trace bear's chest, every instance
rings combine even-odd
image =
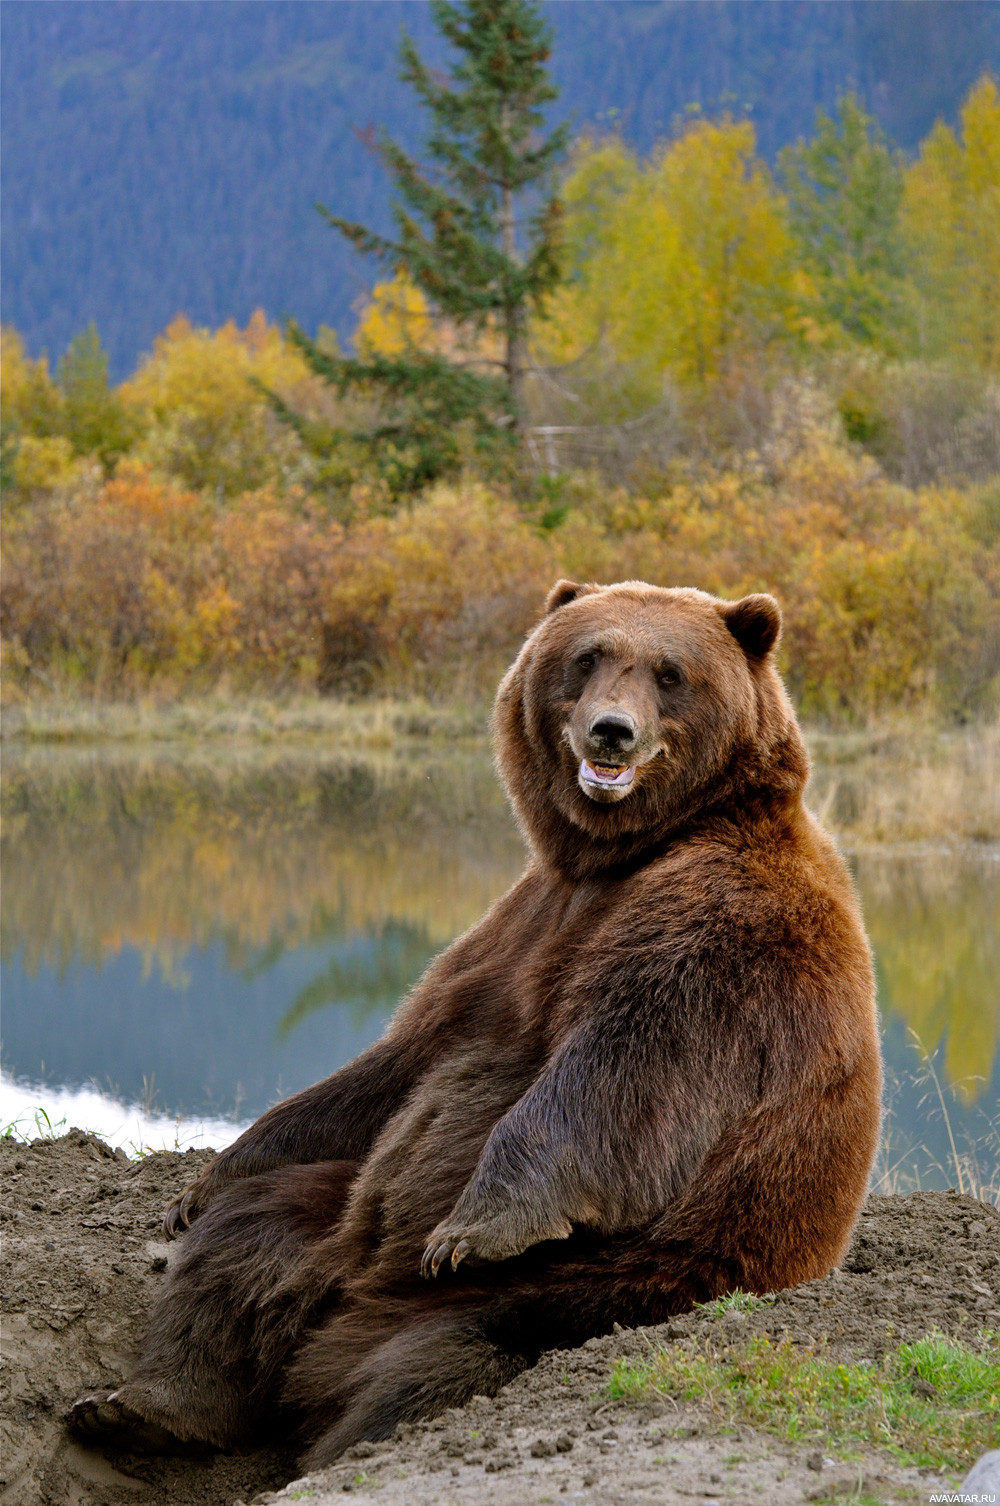
[[[533,924],[522,931],[516,945],[496,967],[492,984],[501,1003],[494,1020],[498,1041],[506,1042],[508,1031],[513,1028],[535,1040],[541,1060],[547,1060],[595,1002],[607,971],[607,959],[631,924],[629,912],[635,901],[634,885],[628,881],[613,883],[594,881],[558,889],[548,905],[538,907]]]
[[[473,1173],[492,1128],[529,1088],[545,1064],[531,1039],[511,1031],[505,1043],[484,1041],[455,1050],[426,1071],[405,1105],[384,1128],[357,1177],[340,1234],[342,1249],[352,1251],[350,1263],[366,1263],[379,1252],[378,1260],[392,1264],[399,1253],[407,1251],[446,1214]]]

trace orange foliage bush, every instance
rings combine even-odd
[[[211,593],[211,510],[205,500],[152,483],[144,473],[130,473],[105,485],[96,495],[80,494],[49,499],[6,525],[3,622],[13,662],[39,670],[60,669],[99,686],[119,682],[129,671],[147,676],[169,663],[186,666],[197,660],[198,650],[191,640],[200,600]]]
[[[486,695],[537,614],[548,583],[561,574],[598,581],[641,578],[661,584],[696,585],[728,598],[761,588],[776,593],[785,611],[784,662],[793,691],[807,712],[866,716],[893,705],[931,704],[950,712],[984,707],[1000,683],[1000,490],[910,490],[889,482],[870,460],[839,445],[832,429],[800,417],[787,443],[724,472],[703,469],[638,496],[583,479],[559,526],[545,530],[524,512],[475,485],[433,493],[410,508],[344,525],[298,494],[248,493],[224,507],[205,494],[172,490],[133,464],[96,492],[54,496],[14,515],[6,526],[3,632],[14,678],[77,680],[102,691],[132,690],[151,683],[208,684],[225,675],[233,684],[317,687],[329,693],[421,693],[464,700]]]
[[[244,495],[232,509],[220,509],[203,494],[172,491],[133,467],[89,497],[53,498],[8,523],[4,570],[3,632],[14,673],[65,677],[105,690],[134,689],[155,680],[207,681],[225,672],[243,683],[316,684],[326,691],[380,689],[481,695],[511,653],[546,588],[552,568],[550,549],[514,509],[476,490],[433,497],[412,511],[368,519],[348,530],[298,498],[280,500],[268,492]]]
[[[678,484],[655,502],[612,493],[597,515],[577,512],[562,531],[560,559],[568,574],[608,580],[633,576],[661,583],[695,585],[730,598],[755,590],[770,590],[780,599],[786,619],[782,656],[787,677],[799,704],[810,713],[868,715],[891,706],[930,703],[945,711],[981,709],[995,694],[1000,673],[1000,493],[993,491],[909,490],[889,482],[871,461],[816,435],[811,442],[773,467],[751,458],[741,470],[709,474]]]
[[[410,510],[370,520],[350,531],[328,636],[329,651],[335,655],[357,635],[370,646],[369,671],[386,687],[429,689],[459,697],[487,692],[537,614],[554,569],[552,549],[513,506],[497,502],[479,487],[457,492],[442,491]]]

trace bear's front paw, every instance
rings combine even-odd
[[[532,1245],[546,1240],[567,1238],[572,1231],[572,1226],[567,1220],[559,1220],[553,1227],[542,1230],[530,1230],[527,1225],[518,1225],[512,1220],[497,1218],[468,1225],[445,1220],[433,1231],[421,1261],[421,1273],[425,1278],[436,1277],[442,1265],[449,1264],[454,1272],[463,1261],[473,1264],[509,1259],[521,1253]]]
[[[186,1229],[201,1210],[204,1189],[197,1180],[188,1186],[165,1210],[162,1223],[162,1233],[167,1240],[173,1240]]]
[[[225,1180],[209,1171],[186,1188],[166,1209],[162,1224],[162,1231],[165,1238],[171,1240],[181,1234],[206,1207]]]
[[[456,1270],[459,1264],[471,1255],[473,1264],[479,1256],[474,1247],[473,1231],[463,1232],[448,1229],[443,1225],[434,1231],[421,1259],[421,1273],[424,1278],[436,1277],[440,1266],[448,1261],[451,1265],[452,1270]]]

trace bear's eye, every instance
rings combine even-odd
[[[584,654],[578,658],[577,663],[578,667],[585,671],[589,671],[593,669],[596,661],[595,656],[591,654]]]
[[[678,671],[672,667],[666,666],[661,669],[658,676],[660,684],[666,686],[673,686],[680,683],[680,675]]]

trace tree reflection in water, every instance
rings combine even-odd
[[[187,1099],[211,1082],[216,1104],[232,1101],[236,1078],[257,1083],[243,1107],[249,1112],[329,1071],[373,1037],[434,954],[478,917],[521,871],[525,854],[485,751],[425,747],[354,760],[304,748],[201,746],[181,755],[39,748],[8,757],[5,776],[2,953],[7,980],[6,1066],[36,1077],[41,1056],[55,1073],[116,1084],[127,1094],[152,1071]],[[1000,1037],[1000,862],[995,844],[967,844],[951,850],[939,841],[935,848],[862,845],[851,858],[875,949],[889,1063],[895,1074],[913,1076],[917,1063],[907,1044],[907,1028],[937,1057],[943,1080],[966,1103],[995,1114],[997,1042]],[[131,1056],[110,1061],[126,1036]],[[160,1060],[174,1054],[173,1077]]]

